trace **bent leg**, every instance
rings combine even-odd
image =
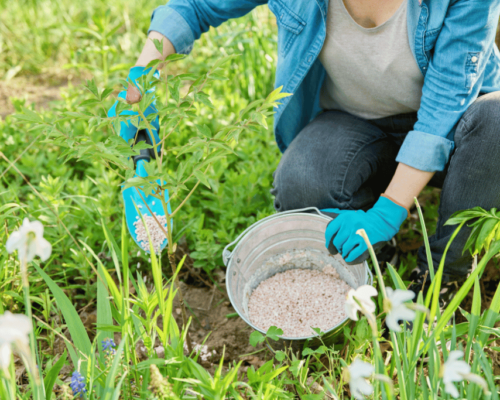
[[[500,208],[500,92],[494,92],[480,97],[472,104],[463,116],[456,129],[455,138],[456,149],[449,162],[448,171],[444,180],[439,210],[439,218],[436,234],[430,238],[430,244],[435,271],[438,266],[447,244],[457,226],[444,226],[445,222],[450,218],[453,213],[478,206],[488,211],[492,208]],[[447,253],[444,274],[444,281],[460,281],[464,279],[471,267],[472,258],[469,252],[462,254],[463,248],[472,230],[465,225],[454,240]],[[424,248],[420,248],[418,256],[418,269],[412,278],[423,275],[427,269],[427,260]]]
[[[397,166],[395,159],[399,147],[382,130],[368,122],[341,111],[328,111],[321,114],[303,129],[290,145],[284,154],[274,175],[274,183],[271,192],[275,197],[275,207],[278,212],[306,207],[352,209],[367,209],[371,207],[386,188]]]

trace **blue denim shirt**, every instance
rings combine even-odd
[[[443,170],[454,147],[454,136],[455,128],[462,115],[480,94],[500,90],[500,53],[494,42],[500,11],[500,0],[408,0],[408,32],[411,50],[422,73],[425,77],[418,121],[408,134],[397,156],[397,161],[421,170],[433,172]],[[278,26],[278,56],[275,87],[283,86],[283,91],[294,95],[284,99],[275,114],[274,125],[277,144],[283,152],[305,125],[321,111],[319,104],[319,94],[326,72],[318,58],[325,39],[328,0],[171,0],[167,5],[158,7],[153,13],[150,30],[159,32],[171,41],[177,52],[187,54],[191,51],[194,41],[211,26],[216,27],[228,19],[243,16],[258,5],[267,4],[276,17]]]

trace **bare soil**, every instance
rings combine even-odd
[[[60,92],[62,88],[67,87],[69,83],[76,85],[80,83],[83,78],[74,76],[65,71],[60,72],[46,73],[34,76],[23,76],[15,77],[7,81],[0,80],[0,119],[5,119],[6,116],[15,112],[15,109],[12,103],[12,99],[17,99],[26,100],[27,105],[34,103],[37,110],[47,108],[50,102],[61,99]]]
[[[185,300],[189,306],[188,311],[192,317],[192,321],[189,331],[192,340],[198,344],[202,344],[208,334],[208,337],[204,343],[208,348],[209,353],[215,350],[208,363],[203,363],[207,368],[213,363],[218,363],[224,354],[224,362],[239,361],[243,359],[245,363],[259,366],[265,361],[258,356],[244,356],[257,350],[249,344],[249,337],[252,332],[251,328],[240,318],[234,315],[235,311],[228,300],[227,295],[216,288],[198,287],[189,286],[181,283],[181,287]],[[174,315],[178,324],[182,327],[182,319],[180,305],[177,298],[174,307]]]

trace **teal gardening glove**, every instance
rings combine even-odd
[[[340,252],[345,261],[351,265],[358,264],[366,260],[369,256],[368,248],[363,238],[356,233],[360,228],[365,230],[372,245],[375,250],[381,248],[385,243],[393,238],[399,230],[401,225],[407,217],[408,213],[407,209],[395,203],[387,197],[381,196],[374,206],[368,211],[356,210],[325,209],[321,211],[333,214],[338,214],[328,225],[325,232],[326,246],[331,254],[336,254]]]
[[[131,68],[128,75],[127,82],[132,83],[139,89],[138,79],[144,76],[147,76],[151,69],[152,68],[147,69],[143,67],[137,66]],[[130,139],[134,139],[137,133],[137,128],[130,122],[126,122],[122,121],[120,125],[120,135],[127,143]],[[151,123],[153,136],[154,136],[154,142],[159,143],[160,139],[158,134],[159,128],[159,120],[157,116]],[[145,110],[144,115],[146,116],[157,112],[154,102]],[[118,104],[117,100],[108,112],[108,117],[116,117],[116,108]],[[130,110],[123,110],[120,115],[137,115],[137,112]],[[119,93],[118,98],[126,99],[127,90],[124,90]],[[157,70],[153,76],[158,79],[159,73]],[[153,142],[153,138],[148,138],[151,145]],[[150,152],[154,158],[154,152],[152,148]],[[146,135],[150,136],[150,132],[148,130]],[[160,151],[161,146],[158,146],[157,151]]]

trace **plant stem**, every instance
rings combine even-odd
[[[35,335],[34,328],[29,335],[30,348],[32,357],[35,357],[35,364],[32,373],[34,380],[34,386],[33,391],[35,394],[34,398],[44,398],[40,396],[40,380],[38,372],[38,367],[40,364],[37,351]],[[27,268],[27,264],[26,260],[21,260],[21,269],[22,283],[25,305],[25,312],[31,323],[33,320],[31,305],[29,286],[29,282]]]
[[[361,236],[364,240],[368,248],[377,276],[378,277],[380,286],[384,299],[387,299],[387,295],[385,286],[379,264],[375,254],[374,250],[364,229],[359,229],[356,233]]]
[[[156,142],[151,126],[149,122],[144,115],[143,111],[138,106],[138,112],[145,122],[147,126],[147,129],[151,138],[153,142],[153,146],[154,152],[157,162],[158,167],[160,172],[162,171],[162,158],[159,157],[157,148],[158,144]]]
[[[176,274],[177,266],[175,259],[175,255],[173,239],[172,231],[171,216],[168,211],[168,207],[167,207],[163,193],[161,193],[161,198],[162,204],[166,218],[167,222],[167,236],[168,256],[169,262],[171,266],[172,272],[172,276],[176,278],[174,280],[179,296],[179,300],[181,305],[181,309],[183,324],[186,329],[188,329],[186,308],[182,291],[178,277]],[[187,345],[189,354],[191,354],[192,350],[192,342],[190,336],[189,331],[186,332]]]

